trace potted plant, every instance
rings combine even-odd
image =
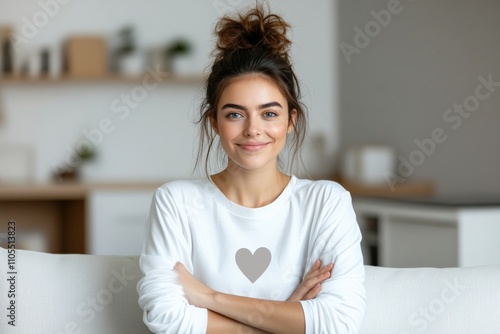
[[[119,39],[119,44],[116,50],[117,61],[118,65],[118,70],[122,73],[130,75],[138,75],[144,73],[144,67],[142,55],[137,51],[136,40],[134,32],[134,28],[131,26],[126,26],[118,33]]]
[[[190,71],[192,66],[191,61],[188,56],[192,50],[192,46],[190,42],[186,39],[182,38],[178,38],[173,41],[167,45],[165,49],[165,53],[167,68],[167,70],[173,74],[180,74],[185,73]]]
[[[94,160],[96,156],[96,152],[94,147],[90,147],[81,145],[77,150],[71,151],[72,156],[71,160],[73,160],[74,164],[67,165],[67,168],[60,169],[53,175],[54,179],[60,182],[71,182],[82,181],[82,170],[86,169],[85,165],[90,161]]]

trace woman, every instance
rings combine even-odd
[[[304,137],[305,115],[299,100],[299,87],[288,56],[289,41],[286,37],[287,23],[280,17],[258,7],[234,19],[223,17],[216,27],[218,38],[216,54],[206,86],[206,97],[201,109],[201,144],[197,163],[205,150],[206,179],[171,181],[158,189],[153,200],[148,221],[147,235],[141,257],[141,266],[144,276],[138,284],[139,302],[144,311],[144,321],[154,333],[354,333],[359,329],[365,309],[364,270],[360,246],[361,237],[352,207],[349,193],[333,181],[314,181],[299,179],[280,170],[278,156],[289,144],[294,158]],[[222,172],[208,176],[208,160],[217,137],[227,158],[227,164]]]

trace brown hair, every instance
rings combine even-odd
[[[238,76],[250,74],[257,74],[269,79],[276,84],[288,102],[289,121],[291,120],[292,110],[296,109],[296,116],[289,145],[290,154],[289,168],[293,167],[293,163],[298,157],[300,162],[300,148],[304,140],[307,127],[307,120],[306,109],[300,101],[301,94],[298,80],[293,71],[292,66],[288,53],[291,42],[286,36],[287,29],[290,27],[279,15],[266,13],[262,6],[258,6],[234,18],[226,16],[220,19],[215,28],[215,34],[218,38],[214,54],[214,61],[205,88],[205,96],[200,108],[200,116],[197,122],[201,125],[199,137],[200,143],[195,168],[199,165],[205,152],[205,173],[209,175],[209,157],[214,145],[216,134],[211,126],[210,118],[217,119],[217,105],[223,90]]]

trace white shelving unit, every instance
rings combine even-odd
[[[362,246],[366,264],[390,267],[461,267],[494,264],[500,264],[500,205],[456,204],[431,203],[404,201],[393,199],[360,198],[353,198],[353,204],[363,235],[363,241]]]

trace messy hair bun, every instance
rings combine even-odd
[[[300,89],[298,81],[292,69],[292,64],[288,55],[291,42],[285,35],[289,26],[280,16],[267,12],[258,4],[254,9],[233,18],[226,16],[219,20],[215,28],[215,34],[218,38],[214,52],[214,60],[206,83],[205,96],[200,109],[200,116],[198,120],[200,127],[200,142],[195,167],[199,165],[205,156],[205,173],[209,175],[209,159],[215,145],[217,135],[212,126],[217,126],[218,104],[223,91],[229,85],[237,78],[246,75],[258,75],[270,80],[276,85],[287,101],[289,123],[293,126],[293,133],[287,137],[288,158],[288,169],[291,169],[297,157],[301,163],[300,154],[300,148],[304,140],[307,127],[305,109],[300,101]],[[295,114],[295,119],[292,123],[292,114]]]
[[[258,7],[245,14],[239,14],[237,18],[223,17],[218,23],[215,29],[218,40],[215,53],[216,61],[221,59],[237,50],[248,49],[256,47],[268,50],[273,55],[281,58],[290,64],[288,53],[291,42],[286,36],[287,30],[290,26],[279,16],[275,14],[265,14],[263,7]]]

